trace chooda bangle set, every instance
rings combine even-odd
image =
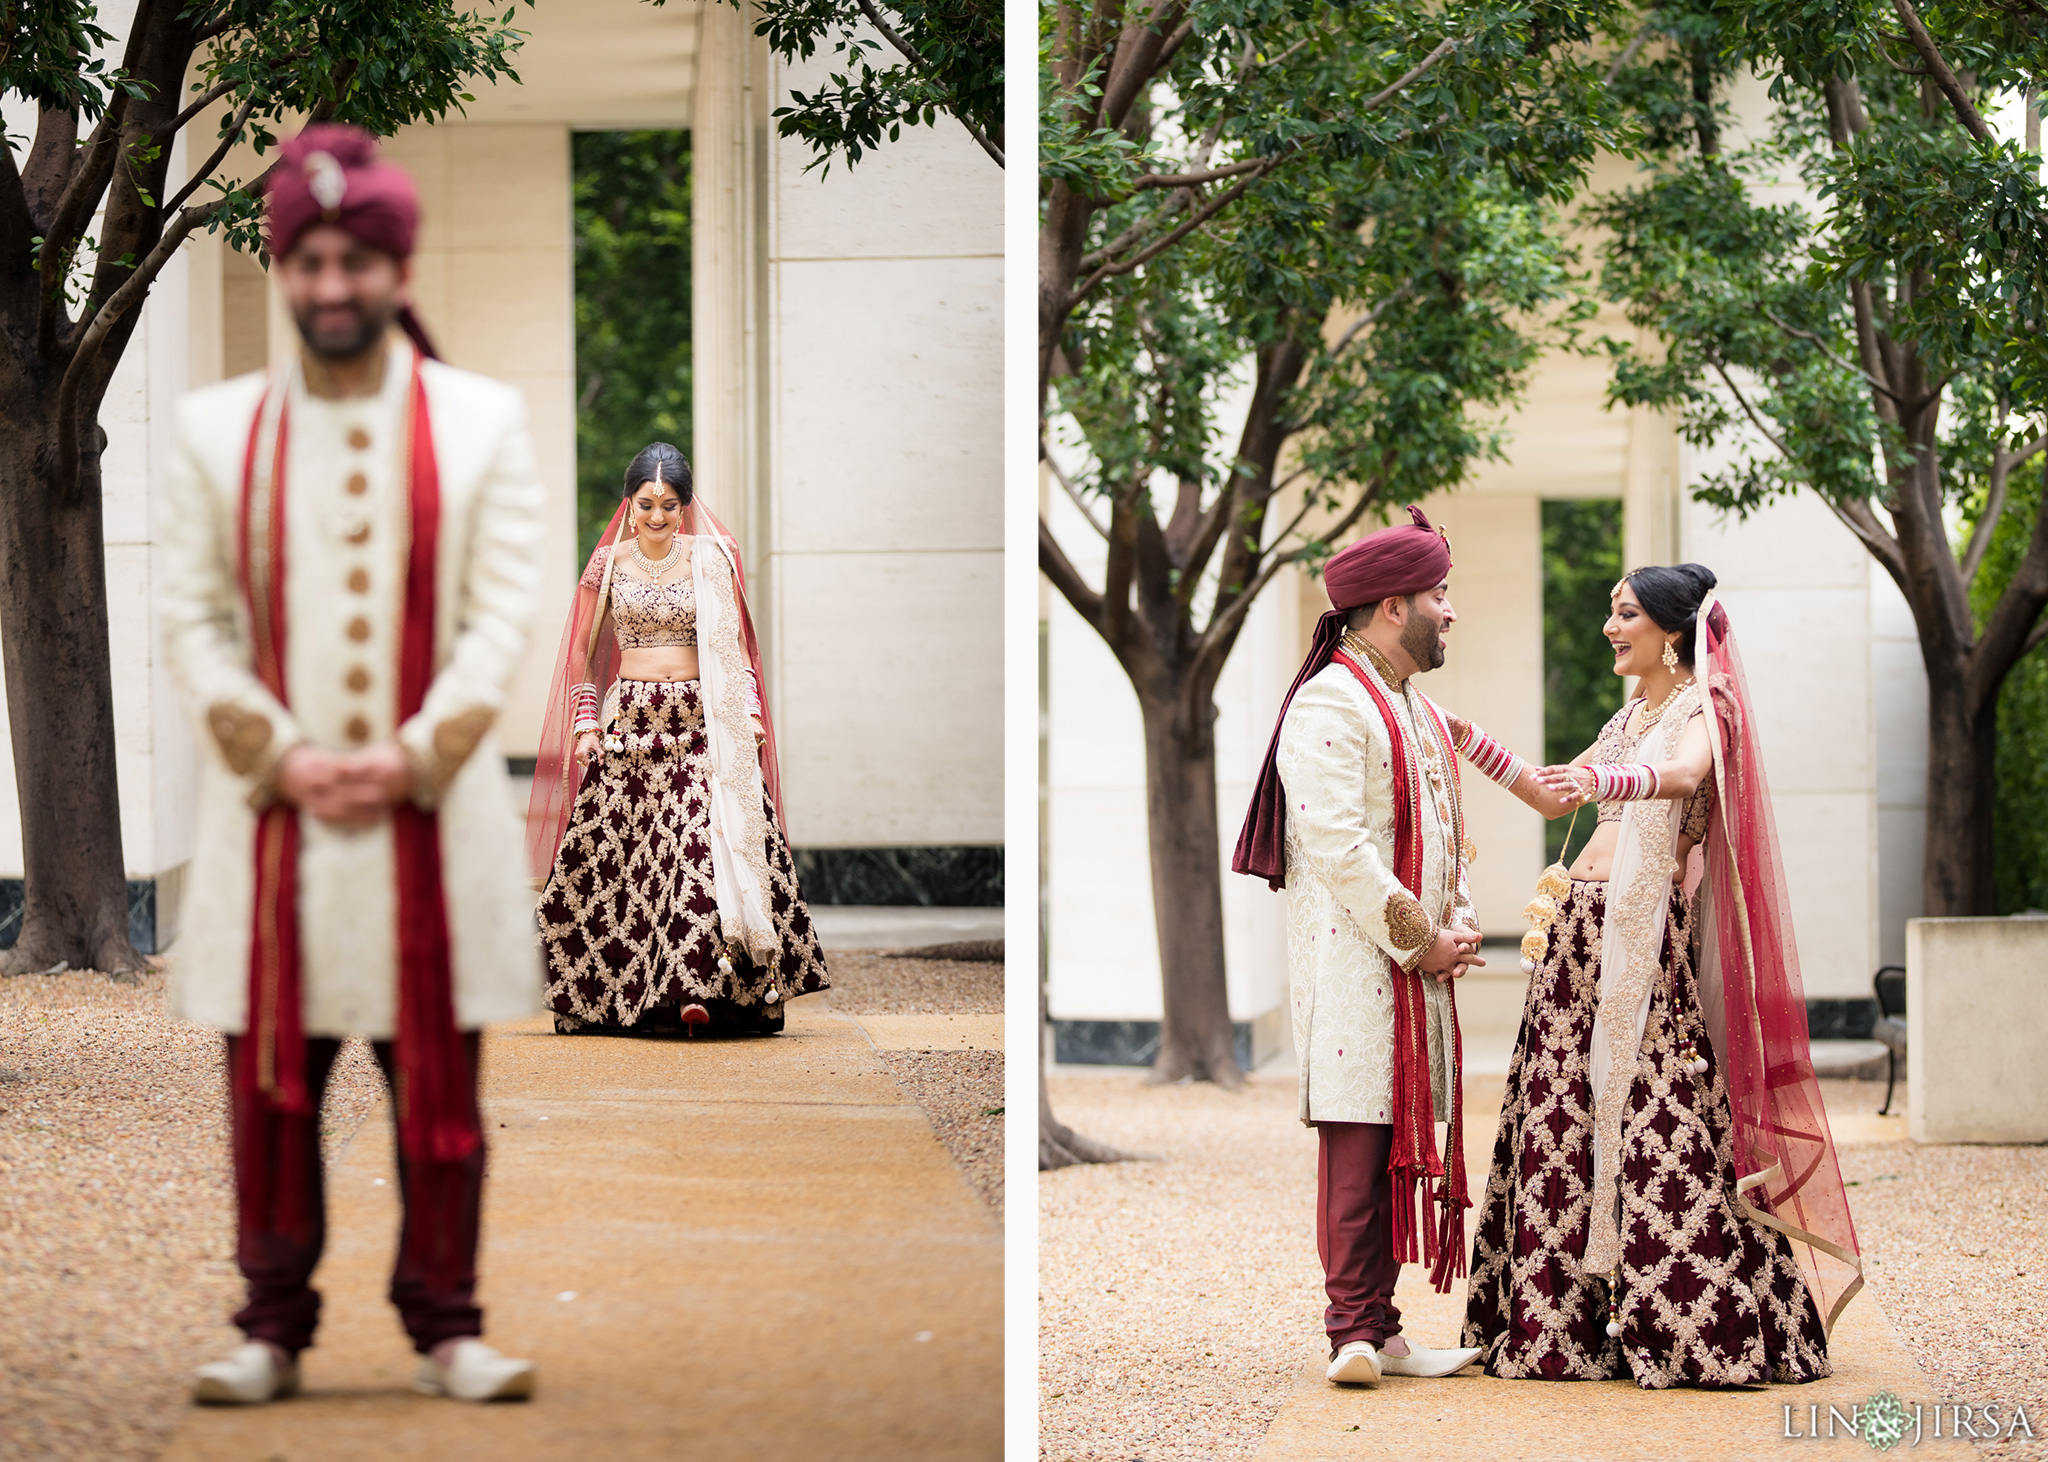
[[[570,693],[570,705],[574,732],[579,735],[600,730],[599,712],[600,700],[597,687],[590,683],[582,683],[573,687]]]
[[[1468,721],[1464,737],[1456,743],[1456,749],[1481,773],[1502,787],[1511,787],[1527,767],[1525,761]]]

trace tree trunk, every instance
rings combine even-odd
[[[125,976],[148,967],[129,941],[112,700],[97,404],[86,410],[77,489],[68,493],[50,483],[58,456],[48,423],[56,416],[51,401],[6,402],[10,431],[0,438],[0,640],[21,824],[26,900],[18,941],[0,956],[0,974],[47,971],[60,964]]]
[[[1207,685],[1195,690],[1182,682],[1164,699],[1138,686],[1145,733],[1149,845],[1154,909],[1162,976],[1163,1012],[1159,1047],[1151,1081],[1208,1080],[1233,1088],[1242,1084],[1228,1005],[1224,952],[1213,705]]]
[[[1997,698],[1980,714],[1972,716],[1961,664],[1929,665],[1929,737],[1923,879],[1923,915],[1927,917],[1982,917],[1994,913],[1993,839]]]

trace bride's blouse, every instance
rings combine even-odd
[[[620,650],[696,646],[696,606],[693,577],[687,574],[661,585],[614,571],[611,578],[609,607]],[[581,582],[589,589],[599,590],[609,549],[593,555]]]
[[[1629,729],[1632,714],[1642,702],[1637,696],[1625,703],[1606,724],[1584,760],[1584,764],[1616,764],[1641,762],[1639,748],[1649,728],[1631,733]],[[1711,770],[1685,803],[1680,829],[1681,836],[1696,843],[1702,839],[1707,831],[1714,798],[1714,778]],[[1619,822],[1627,802],[1617,800],[1597,803],[1598,823]]]
[[[617,640],[621,650],[669,647],[694,647],[696,643],[696,609],[693,580],[688,576],[664,585],[614,574],[611,587],[611,607]]]

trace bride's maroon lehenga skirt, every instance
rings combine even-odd
[[[547,999],[561,1029],[679,1029],[678,1011],[689,1003],[703,1004],[711,1014],[711,1028],[775,1030],[788,999],[829,987],[824,957],[799,890],[787,842],[770,806],[766,852],[770,912],[781,952],[770,968],[735,957],[731,976],[719,971],[720,933],[710,855],[709,784],[711,765],[698,682],[622,681],[619,705],[609,732],[624,739],[626,750],[599,754],[579,791],[537,911],[547,976]]]
[[[1744,1216],[1736,1201],[1729,1103],[1699,1009],[1690,952],[1692,909],[1676,891],[1669,909],[1661,977],[1653,991],[1641,1067],[1631,1090],[1621,1158],[1621,1337],[1607,1336],[1608,1278],[1581,1274],[1589,1200],[1592,1098],[1587,1067],[1598,989],[1606,883],[1574,881],[1552,928],[1549,952],[1531,979],[1475,1240],[1462,1344],[1482,1347],[1488,1375],[1555,1380],[1633,1378],[1645,1389],[1811,1381],[1830,1375],[1823,1325],[1784,1235]],[[1710,1067],[1699,1077],[1686,1072],[1677,1045],[1689,1033]]]

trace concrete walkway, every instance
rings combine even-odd
[[[329,1174],[329,1247],[316,1283],[326,1297],[319,1341],[301,1362],[305,1396],[261,1409],[191,1408],[165,1458],[183,1462],[391,1458],[581,1459],[996,1458],[1002,1449],[1002,1235],[857,1025],[814,999],[793,1004],[787,1034],[770,1041],[671,1041],[553,1036],[544,1018],[493,1029],[485,1039],[485,1113],[491,1154],[481,1266],[487,1340],[539,1363],[533,1401],[478,1407],[412,1394],[413,1354],[384,1295],[398,1220],[389,1110],[380,1103]]]
[[[1931,1436],[1936,1389],[1900,1344],[1867,1286],[1847,1306],[1829,1340],[1834,1375],[1811,1385],[1644,1391],[1631,1381],[1550,1383],[1498,1380],[1472,1368],[1440,1381],[1392,1377],[1371,1388],[1331,1385],[1320,1361],[1304,1364],[1255,1456],[1278,1462],[1343,1462],[1388,1456],[1388,1438],[1398,1437],[1402,1461],[1553,1462],[1631,1461],[1652,1455],[1731,1462],[1825,1455],[1870,1456],[1871,1446],[1846,1428],[1852,1410],[1885,1389],[1902,1399],[1910,1417],[1915,1401],[1928,1407],[1917,1447],[1909,1430],[1899,1454],[1918,1458],[1975,1457],[1970,1443]],[[1464,1280],[1443,1296],[1432,1291],[1421,1266],[1406,1265],[1396,1292],[1404,1332],[1423,1345],[1455,1345],[1464,1314]],[[1469,1235],[1484,1184],[1504,1090],[1502,1079],[1467,1072],[1465,1151],[1476,1208],[1466,1221]],[[1840,1414],[1828,1438],[1830,1405]]]

